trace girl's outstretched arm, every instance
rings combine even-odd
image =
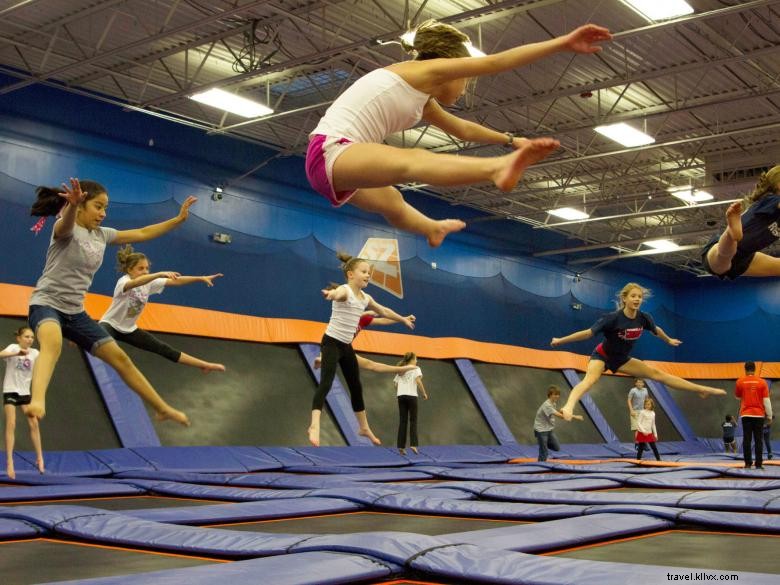
[[[142,286],[160,278],[166,278],[169,282],[180,277],[179,273],[170,271],[163,271],[161,272],[152,273],[140,276],[136,278],[128,280],[123,287],[123,292]]]
[[[70,178],[70,186],[64,183],[62,184],[63,192],[59,195],[68,202],[62,209],[60,215],[60,219],[55,222],[54,227],[54,238],[57,239],[70,236],[75,225],[76,217],[76,212],[79,205],[86,198],[86,193],[82,192],[78,178]]]
[[[409,317],[403,317],[392,310],[379,304],[372,298],[368,306],[369,309],[374,311],[381,316],[404,324],[410,329],[414,329],[414,321],[409,319]]]
[[[574,342],[583,341],[589,339],[593,337],[593,333],[591,329],[585,329],[560,338],[552,338],[551,343],[551,347],[558,347],[558,346]]]
[[[400,322],[393,319],[381,317],[377,317],[372,320],[371,325],[379,325],[381,326],[392,325]],[[416,321],[416,317],[413,315],[407,315],[405,318],[409,320],[413,323]]]
[[[612,39],[609,29],[593,24],[587,24],[576,29],[565,35],[545,41],[524,45],[482,57],[446,58],[404,62],[390,67],[415,88],[426,93],[432,93],[436,87],[451,80],[469,78],[498,73],[526,65],[558,52],[567,51],[586,54],[598,52],[602,49],[597,43]]]
[[[198,199],[193,196],[189,196],[182,205],[179,214],[175,217],[163,222],[135,229],[128,230],[124,230],[117,232],[116,237],[112,243],[118,245],[129,243],[135,243],[150,240],[161,236],[181,225],[188,217],[189,209]]]
[[[416,366],[394,366],[371,360],[358,355],[357,358],[359,368],[370,371],[373,371],[379,373],[386,373],[403,374]]]
[[[29,350],[21,348],[15,351],[13,350],[4,350],[0,351],[0,359],[9,357],[13,357],[17,356],[26,355],[29,353]]]
[[[342,285],[332,289],[326,289],[320,290],[325,300],[332,301],[342,302],[347,299],[348,295],[346,288],[347,285]]]
[[[203,282],[209,287],[213,287],[213,280],[224,275],[221,273],[205,276],[177,276],[173,278],[168,278],[165,286],[178,286],[191,284],[199,282]]]
[[[670,338],[660,326],[656,326],[656,335],[662,340],[666,343],[672,346],[678,346],[682,344],[681,340],[674,338]]]

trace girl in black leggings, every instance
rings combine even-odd
[[[372,297],[363,291],[370,281],[371,267],[368,261],[339,253],[347,283],[338,287],[321,291],[326,300],[332,301],[332,314],[321,343],[322,367],[320,381],[313,400],[310,426],[308,430],[309,440],[312,445],[320,446],[320,419],[326,396],[332,385],[336,373],[336,369],[340,364],[351,398],[352,406],[359,424],[359,434],[366,437],[376,445],[381,444],[368,425],[363,399],[357,358],[351,344],[361,317],[367,309],[375,312],[380,316],[400,322],[413,330],[414,326],[412,321],[375,302]]]
[[[422,394],[423,399],[427,401],[428,397],[422,381],[422,372],[418,366],[409,371],[395,376],[394,381],[396,388],[399,411],[399,425],[397,439],[397,446],[400,454],[405,455],[405,451],[407,435],[407,423],[409,427],[410,448],[416,455],[419,443],[417,431],[418,389]],[[407,352],[399,362],[397,366],[416,366],[418,357],[412,352]]]
[[[198,368],[207,373],[211,371],[224,371],[225,367],[221,364],[207,362],[189,355],[171,347],[148,332],[139,328],[136,323],[147,303],[149,295],[161,293],[166,286],[178,286],[200,282],[213,287],[213,280],[224,275],[216,274],[205,276],[182,276],[178,273],[169,271],[150,273],[150,262],[144,254],[134,251],[131,245],[126,245],[117,252],[118,269],[125,274],[117,281],[111,306],[101,319],[100,324],[114,340],[127,343],[145,351],[155,353],[173,362]]]

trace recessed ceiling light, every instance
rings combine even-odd
[[[667,239],[659,239],[643,242],[643,244],[647,246],[655,249],[661,252],[674,251],[679,249],[681,247],[676,243]]]
[[[654,138],[624,123],[617,123],[615,124],[600,126],[594,128],[595,131],[627,147],[632,147],[650,144],[655,142]]]
[[[620,0],[625,4],[631,8],[642,16],[651,21],[665,20],[694,13],[694,9],[684,0]]]
[[[264,116],[273,113],[273,109],[254,101],[220,89],[216,88],[210,90],[192,95],[190,98],[201,103],[220,109],[224,110],[239,116],[247,118],[251,118]]]
[[[694,190],[689,187],[684,187],[682,188],[676,188],[669,191],[671,195],[689,204],[694,204],[706,201],[713,200],[714,196],[708,192],[700,190]]]
[[[547,213],[554,216],[559,217],[565,220],[577,220],[589,218],[589,214],[579,210],[573,208],[567,207],[552,210],[548,210]]]

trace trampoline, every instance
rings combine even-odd
[[[765,470],[744,470],[735,459],[707,452],[670,454],[668,465],[644,464],[616,457],[538,462],[528,459],[528,446],[423,447],[413,460],[387,448],[339,447],[312,448],[196,447],[159,447],[51,453],[58,473],[38,474],[25,465],[30,455],[21,453],[17,479],[0,484],[0,557],[5,583],[212,583],[229,578],[231,585],[246,583],[540,583],[663,583],[668,575],[707,574],[709,579],[769,584],[777,582],[780,566],[775,554],[780,534],[780,467],[769,462]]]

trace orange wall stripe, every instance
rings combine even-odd
[[[139,326],[151,331],[244,341],[271,343],[319,343],[325,328],[324,323],[314,321],[257,317],[189,307],[152,303],[147,306],[139,320]],[[463,358],[490,363],[553,369],[572,369],[584,372],[589,357],[565,351],[543,350],[450,337],[434,338],[402,333],[368,330],[361,333],[354,345],[356,350],[361,352],[400,355],[413,350],[419,357],[431,359],[448,359]],[[684,363],[647,361],[652,365],[667,372],[686,378],[715,379],[735,379],[743,374],[743,363]],[[26,317],[32,287],[0,283],[0,316]],[[85,304],[87,312],[98,319],[109,306],[111,298],[104,295],[88,294]],[[766,377],[780,377],[780,362],[756,363],[760,374]]]

